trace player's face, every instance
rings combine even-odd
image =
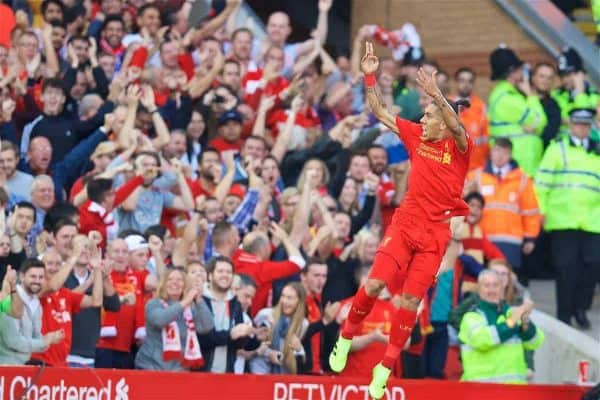
[[[420,121],[423,127],[422,140],[427,141],[436,141],[440,140],[444,138],[446,133],[445,132],[442,116],[440,110],[434,104],[430,104],[425,108],[423,116]]]

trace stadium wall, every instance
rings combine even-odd
[[[591,338],[551,316],[539,311],[533,311],[532,316],[532,321],[545,332],[545,343],[535,353],[534,359],[535,367],[535,382],[540,383],[552,383],[579,382],[579,362],[585,360],[590,362],[588,374],[588,380],[594,382],[600,382],[600,342]]]
[[[368,400],[367,380],[327,377],[268,375],[239,375],[191,373],[176,373],[123,370],[78,369],[26,367],[0,367],[0,399],[57,400],[152,400],[156,399],[283,400]],[[584,390],[577,386],[472,384],[444,381],[405,381],[391,382],[384,400],[437,400],[441,399],[486,400],[525,399],[530,400],[580,400]]]
[[[375,2],[371,0],[354,0],[352,6],[352,23],[351,32],[353,38],[360,27],[365,24],[377,24],[389,30],[397,29],[407,22],[413,23],[421,36],[427,58],[437,61],[450,76],[460,67],[465,65],[474,69],[479,75],[476,85],[476,92],[486,99],[491,88],[489,60],[489,54],[501,43],[505,43],[517,52],[518,56],[532,64],[541,61],[551,61],[550,56],[529,37],[504,11],[497,6],[494,0],[379,0]],[[375,53],[389,55],[388,50],[378,47]]]

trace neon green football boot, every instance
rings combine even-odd
[[[382,398],[385,394],[385,391],[388,379],[392,371],[379,363],[374,368],[372,374],[372,379],[370,383],[368,388],[369,394],[373,399],[378,400]]]
[[[347,362],[347,358],[351,347],[352,340],[344,338],[340,335],[329,357],[329,363],[330,367],[334,372],[338,373],[342,371],[345,367]]]

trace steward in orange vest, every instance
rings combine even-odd
[[[488,158],[489,152],[489,125],[487,116],[486,103],[481,99],[473,94],[473,88],[476,76],[474,71],[466,66],[458,69],[455,74],[455,78],[457,89],[457,96],[454,96],[453,100],[465,99],[470,102],[470,107],[462,110],[460,113],[460,119],[468,134],[472,139],[474,143],[469,165],[469,170],[480,168],[484,168]]]
[[[478,169],[467,174],[467,187],[476,188],[484,196],[485,206],[481,222],[481,226],[488,239],[500,249],[514,269],[520,269],[522,262],[522,254],[530,254],[534,248],[534,242],[540,231],[541,225],[541,217],[532,181],[518,166],[512,158],[512,143],[507,138],[498,138],[491,150],[490,160],[484,169]]]

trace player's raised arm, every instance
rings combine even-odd
[[[433,98],[435,105],[440,109],[445,124],[452,134],[455,142],[460,151],[463,152],[467,151],[468,144],[466,132],[460,120],[457,112],[446,99],[437,85],[436,80],[437,71],[435,71],[429,76],[421,67],[417,72],[417,84],[423,89],[425,93]]]
[[[373,44],[367,41],[365,45],[365,53],[361,61],[361,69],[364,74],[367,101],[372,111],[377,118],[390,129],[399,134],[396,122],[395,117],[388,109],[378,89],[375,74],[379,66],[379,59],[374,55],[373,48]]]

